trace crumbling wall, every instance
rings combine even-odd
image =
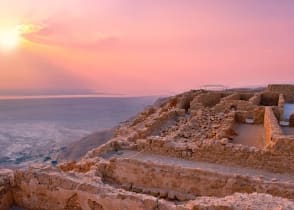
[[[231,94],[223,98],[222,97],[222,101],[233,100],[240,100],[240,94],[238,93],[234,93],[232,94]]]
[[[265,138],[265,142],[267,146],[269,146],[275,144],[275,139],[278,136],[282,135],[283,133],[282,129],[281,129],[277,119],[271,107],[266,107],[265,109],[264,120]]]
[[[252,119],[254,124],[262,124],[264,121],[264,107],[257,107],[252,110],[244,111],[237,111],[236,114],[236,122],[243,123],[247,123],[246,120],[248,119]]]
[[[205,107],[212,107],[219,103],[222,97],[222,93],[214,92],[210,92],[206,93],[203,93],[195,97],[193,101],[191,101],[191,105],[190,105],[192,109],[195,109],[196,106],[197,108],[199,107],[194,105],[196,104],[200,104],[204,106]]]
[[[249,101],[251,104],[259,106],[261,102],[261,94],[259,93],[255,94],[254,95],[254,96],[249,99]]]
[[[249,101],[249,99],[253,97],[255,95],[252,93],[240,93],[240,100]]]
[[[293,156],[294,152],[294,136],[292,135],[285,135],[282,130],[274,113],[272,108],[268,107],[266,107],[264,123],[265,133],[265,140],[267,147],[277,153],[281,153],[281,154]]]
[[[106,181],[117,184],[129,190],[133,190],[137,192],[151,193],[155,196],[174,200],[175,199],[181,201],[194,199],[197,196],[210,196],[223,197],[237,192],[250,193],[258,191],[258,192],[267,193],[281,197],[294,198],[294,185],[289,184],[264,182],[264,181],[257,178],[251,178],[247,176],[239,175],[238,176],[230,175],[219,172],[213,172],[190,168],[156,163],[146,161],[146,162],[133,159],[121,159],[111,159],[107,165],[104,163],[99,172]]]
[[[0,209],[3,210],[7,209],[13,204],[12,189],[13,172],[10,170],[1,169],[0,172]]]
[[[290,103],[294,102],[294,85],[288,84],[289,85],[281,84],[271,84],[270,86],[269,84],[267,90],[274,93],[280,93],[284,94],[286,101]]]
[[[232,110],[236,112],[236,121],[241,123],[245,123],[247,118],[249,118],[253,120],[254,124],[261,124],[263,123],[264,113],[264,107],[261,107],[251,103],[251,102],[246,101],[242,100],[220,100],[222,101],[213,108],[218,112],[221,112],[227,110]]]
[[[261,105],[264,106],[278,106],[279,97],[279,93],[271,92],[263,92],[261,96]]]
[[[290,156],[294,154],[294,135],[282,135],[275,138],[275,142],[272,148],[272,150],[276,152],[285,154],[286,155],[290,155]]]
[[[269,149],[265,150],[258,149],[258,148],[241,145],[230,143],[227,139],[219,140],[209,140],[202,142],[196,142],[192,145],[180,143],[176,143],[170,142],[160,138],[154,138],[150,139],[141,139],[137,140],[137,149],[147,151],[153,152],[159,154],[191,160],[200,160],[209,162],[214,163],[220,163],[228,165],[236,165],[240,166],[247,167],[259,168],[275,172],[279,172],[294,173],[294,166],[293,164],[294,158],[293,154],[289,155],[288,153],[277,153],[274,151]]]
[[[1,203],[0,208],[2,210],[8,210],[13,201],[15,205],[28,210],[113,210],[135,209],[138,210],[179,210],[210,209],[214,210],[219,209],[224,209],[229,210],[250,208],[257,209],[264,206],[265,201],[268,205],[268,209],[273,210],[278,208],[292,209],[294,203],[290,200],[271,196],[273,195],[260,193],[244,194],[236,193],[229,196],[220,198],[214,197],[198,197],[192,200],[177,203],[166,199],[162,199],[159,194],[153,196],[142,193],[137,193],[122,189],[102,182],[100,177],[93,175],[94,171],[89,172],[92,174],[64,173],[53,168],[33,168],[21,170],[14,172],[14,179],[15,184],[11,183],[11,173],[7,176],[3,176],[3,170],[0,171],[1,178],[9,179],[10,186],[8,189],[12,190],[13,200],[9,197],[9,202]],[[232,190],[222,194],[227,194],[231,191],[250,191],[254,188],[253,183],[244,189],[249,179],[236,176],[232,179],[221,176],[222,177],[212,177],[211,187],[215,187],[223,192],[220,188],[223,184]],[[288,197],[293,195],[290,184],[286,186],[277,183],[270,186],[263,184],[259,185],[260,179],[251,180],[262,188],[271,192],[271,194],[277,194]],[[176,198],[180,194],[174,194],[170,193],[171,200]],[[216,182],[220,178],[225,178],[221,183]],[[185,172],[181,175],[190,175],[190,172]],[[4,200],[4,196],[0,196],[1,202]],[[203,178],[208,179],[202,173]],[[167,171],[159,172],[160,173],[167,173]],[[179,175],[182,172],[176,171]],[[211,188],[211,192],[216,191]],[[288,191],[289,195],[285,195]]]
[[[29,210],[37,209],[48,210],[99,210],[122,209],[138,209],[151,210],[157,208],[160,204],[163,209],[173,209],[173,203],[167,201],[159,200],[152,196],[145,195],[118,189],[103,183],[99,177],[95,176],[88,176],[85,174],[66,174],[56,170],[46,170],[35,169],[31,170],[24,170],[16,172],[16,186],[13,191],[14,201],[16,205]]]
[[[239,100],[221,100],[221,102],[214,107],[216,111],[232,110],[232,109],[240,111],[251,111],[258,107],[258,106],[252,104],[247,101]]]
[[[279,100],[278,105],[279,117],[280,115],[279,119],[282,120],[283,120],[283,114],[284,110],[285,98],[283,94],[279,94]]]
[[[180,96],[177,103],[176,108],[180,109],[184,109],[187,113],[190,108],[190,106],[191,102],[198,93],[196,91],[195,93],[190,91],[190,92],[185,93]]]

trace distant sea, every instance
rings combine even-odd
[[[60,95],[56,97],[52,96],[32,97],[11,97],[7,96],[0,98],[0,167],[7,166],[18,166],[37,161],[42,160],[51,154],[62,149],[67,145],[84,137],[91,133],[116,126],[119,123],[128,119],[144,109],[144,107],[153,103],[157,97],[115,97],[111,96],[107,97],[101,97],[93,95],[86,95],[64,96]]]

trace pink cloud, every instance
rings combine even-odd
[[[23,37],[33,42],[47,45],[60,46],[72,48],[78,48],[90,50],[93,49],[101,49],[115,46],[119,42],[119,38],[112,36],[108,36],[100,32],[96,31],[92,31],[86,30],[78,25],[68,26],[65,24],[52,24],[49,23],[41,25],[34,25],[32,24],[28,25],[28,33],[23,33]]]
[[[293,39],[294,33],[294,2],[286,0],[278,3],[273,0],[268,0],[266,4],[262,1],[249,0],[245,1],[226,0],[222,1],[214,0],[173,0],[169,1],[107,0],[96,1],[90,0],[74,0],[53,1],[46,3],[35,0],[28,0],[17,5],[16,16],[20,10],[37,12],[23,12],[26,17],[22,22],[33,23],[31,31],[22,36],[34,43],[42,44],[47,46],[34,46],[30,49],[25,49],[40,55],[63,73],[64,77],[83,78],[87,85],[106,91],[143,94],[157,93],[162,91],[175,92],[195,88],[208,83],[222,83],[226,85],[242,85],[260,83],[276,82],[288,80],[293,73],[294,63],[293,59],[294,43]],[[71,85],[79,85],[68,81],[64,81]],[[11,2],[9,8],[14,8]],[[43,65],[37,65],[39,69]],[[15,5],[18,1],[13,0]],[[28,69],[33,67],[29,64]]]

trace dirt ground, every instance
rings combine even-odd
[[[233,142],[233,143],[240,144],[248,146],[253,146],[258,148],[262,148],[265,146],[264,139],[264,127],[263,125],[259,125],[243,124],[237,123],[234,128],[238,136],[234,137]]]

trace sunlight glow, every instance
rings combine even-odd
[[[0,27],[0,47],[1,49],[6,51],[7,50],[12,50],[16,48],[19,44],[21,39],[21,35],[18,29],[15,27],[16,28],[1,29]]]

